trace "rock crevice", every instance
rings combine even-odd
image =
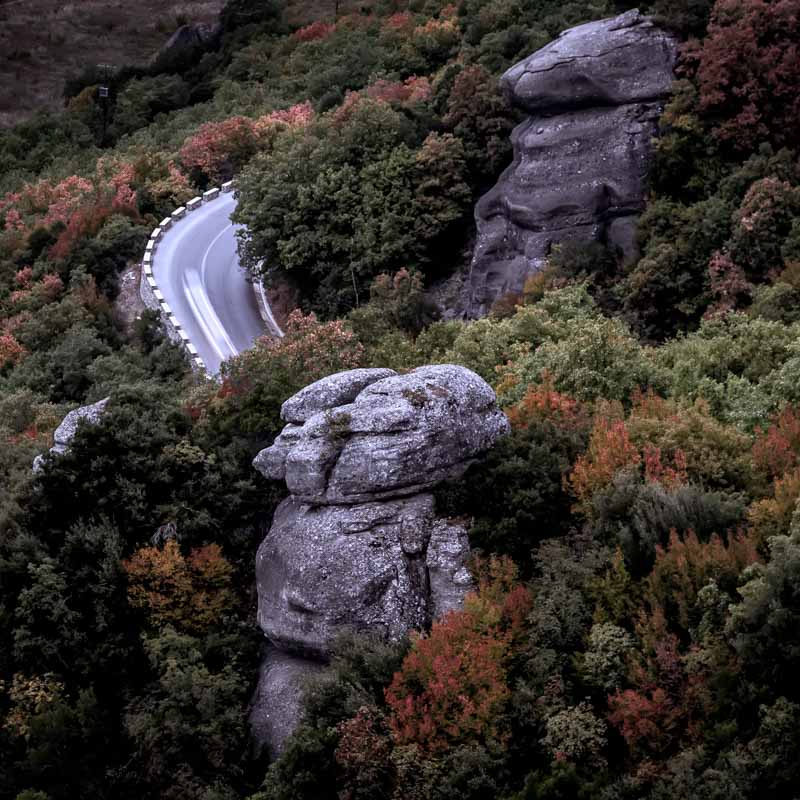
[[[251,719],[255,737],[275,754],[298,721],[300,692],[296,684],[326,661],[336,637],[344,631],[366,632],[398,640],[410,630],[425,630],[434,618],[460,606],[472,580],[466,567],[469,545],[465,528],[436,517],[432,487],[458,476],[508,430],[507,418],[497,407],[494,392],[479,376],[459,366],[442,365],[420,368],[402,376],[390,370],[356,370],[331,376],[303,389],[282,406],[282,417],[288,423],[273,445],[257,455],[253,465],[268,479],[285,481],[291,494],[276,510],[270,530],[257,553],[258,622],[272,648],[261,674]]]
[[[521,291],[527,278],[543,267],[553,244],[599,241],[619,249],[627,258],[635,255],[635,221],[643,208],[652,147],[662,106],[669,94],[677,52],[676,40],[635,9],[613,19],[593,22],[565,31],[554,41],[507,71],[500,82],[510,102],[531,115],[512,132],[513,162],[476,206],[477,243],[458,311],[472,318],[486,314],[498,298]]]

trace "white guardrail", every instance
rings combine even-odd
[[[187,215],[205,203],[211,202],[222,194],[232,191],[234,187],[234,181],[228,181],[217,188],[213,188],[203,193],[202,197],[195,197],[174,211],[154,229],[146,246],[142,262],[142,280],[143,289],[145,284],[156,301],[167,325],[172,327],[188,353],[194,367],[202,371],[206,371],[206,365],[199,355],[195,346],[191,341],[158,287],[153,274],[153,264],[159,242],[165,233]]]

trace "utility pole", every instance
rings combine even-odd
[[[107,132],[109,97],[110,93],[109,88],[110,78],[113,74],[115,66],[107,64],[98,64],[97,66],[101,73],[101,83],[98,88],[98,97],[101,103],[102,109],[102,117],[103,119],[100,145],[101,149],[105,144]]]

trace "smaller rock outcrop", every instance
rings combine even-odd
[[[156,59],[182,54],[190,53],[194,51],[207,49],[213,46],[220,37],[222,30],[219,24],[213,25],[198,23],[181,25],[170,37],[160,50]]]
[[[49,452],[51,457],[66,453],[81,423],[93,425],[98,424],[110,399],[106,398],[96,403],[75,409],[66,416],[54,432],[54,444]],[[33,462],[33,470],[36,474],[42,469],[45,457],[44,455],[38,455]]]
[[[284,403],[281,416],[289,423],[272,446],[258,454],[253,465],[269,479],[285,480],[291,494],[277,509],[270,529],[257,554],[258,621],[271,645],[262,670],[251,719],[255,737],[276,754],[297,722],[301,682],[328,657],[336,637],[346,631],[368,632],[396,640],[412,629],[425,629],[434,618],[460,606],[472,580],[466,566],[470,545],[464,528],[437,517],[431,489],[444,480],[455,478],[508,431],[508,420],[497,407],[494,392],[478,375],[457,365],[422,367],[402,376],[390,370],[357,370],[333,375],[307,387]]]

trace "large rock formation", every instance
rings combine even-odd
[[[54,444],[49,453],[51,457],[66,453],[81,423],[92,425],[98,424],[110,399],[106,398],[91,405],[78,408],[67,414],[54,433]],[[34,460],[32,469],[34,473],[38,473],[44,465],[45,455],[39,455]]]
[[[445,365],[420,368],[402,377],[390,370],[353,370],[314,383],[284,403],[281,416],[289,423],[273,445],[256,456],[254,464],[268,479],[285,480],[292,495],[277,508],[271,529],[257,554],[258,620],[272,647],[263,665],[251,721],[256,737],[275,754],[296,724],[303,677],[318,672],[337,635],[345,631],[371,631],[391,640],[402,637],[409,629],[425,629],[433,618],[459,606],[472,581],[465,565],[470,550],[465,529],[436,516],[431,489],[443,480],[457,477],[509,429],[507,419],[497,408],[493,391],[480,377],[461,367]]]
[[[500,82],[511,102],[531,115],[511,134],[515,158],[496,184],[479,202],[476,209],[478,239],[460,310],[470,317],[487,313],[494,301],[506,294],[520,292],[527,277],[540,269],[553,244],[569,241],[601,241],[620,248],[627,256],[633,255],[636,218],[643,206],[652,144],[663,102],[669,94],[677,52],[676,40],[634,9],[616,18],[585,24],[562,33],[559,38],[507,71]]]

